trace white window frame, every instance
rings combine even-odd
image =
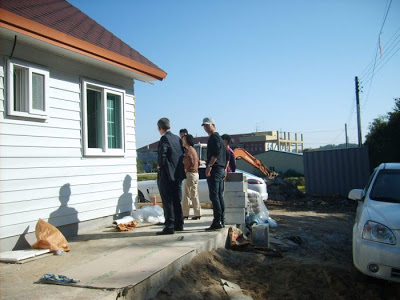
[[[7,114],[11,116],[27,118],[41,119],[46,120],[49,116],[49,71],[44,67],[40,66],[27,62],[15,59],[7,59],[7,84],[8,97],[7,106]],[[28,69],[27,88],[27,99],[25,99],[28,105],[28,112],[22,112],[15,109],[14,104],[14,77],[13,75],[15,66],[21,67],[27,69]],[[44,110],[38,110],[33,108],[32,89],[32,73],[36,73],[44,76]]]
[[[125,131],[125,91],[121,89],[113,87],[109,85],[91,80],[87,79],[82,79],[82,101],[83,113],[82,117],[83,127],[83,136],[84,156],[125,156],[125,151],[126,147],[125,144],[126,140]],[[103,148],[89,148],[88,143],[87,104],[87,89],[93,89],[101,92],[102,106],[102,126]],[[120,116],[121,118],[121,149],[113,149],[108,148],[108,140],[107,115],[107,93],[111,93],[120,96],[121,102]]]

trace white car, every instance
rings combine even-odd
[[[161,202],[161,199],[156,180],[148,180],[144,181],[138,181],[138,192],[139,202],[151,202],[155,195],[157,202]],[[265,180],[252,174],[237,169],[235,173],[242,173],[245,175],[248,189],[260,193],[261,199],[266,201],[268,198],[267,186]],[[211,203],[209,199],[209,194],[207,182],[205,174],[205,167],[200,166],[199,171],[199,176],[198,191],[200,203]]]
[[[348,198],[354,200],[358,200],[358,205],[355,222],[353,229],[353,263],[358,270],[367,275],[396,282],[400,282],[400,163],[384,163],[375,169],[365,189],[354,189],[349,192]]]

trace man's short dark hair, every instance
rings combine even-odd
[[[221,137],[222,139],[227,141],[229,145],[231,142],[231,137],[227,134],[223,134]]]
[[[168,118],[162,118],[158,120],[157,125],[160,128],[166,130],[170,129],[170,122]]]
[[[185,135],[184,137],[186,140],[187,144],[188,144],[193,147],[194,145],[194,139],[192,135],[190,134]]]
[[[181,129],[180,128],[179,134],[184,133],[184,135],[187,135],[188,134],[188,130],[185,128]]]

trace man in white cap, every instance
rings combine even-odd
[[[205,230],[217,230],[224,227],[224,208],[225,210],[223,195],[226,158],[226,149],[222,139],[216,130],[214,119],[206,117],[203,120],[202,126],[209,136],[207,147],[206,173],[209,192],[209,197],[213,207],[213,214],[214,218],[210,227]]]

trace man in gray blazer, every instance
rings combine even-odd
[[[157,180],[163,205],[165,220],[164,229],[156,234],[160,234],[159,235],[172,234],[176,231],[183,231],[183,215],[179,190],[180,183],[183,179],[184,175],[183,160],[183,148],[181,139],[170,131],[170,122],[168,118],[161,118],[157,123],[158,129],[161,136],[158,147],[158,176]]]

